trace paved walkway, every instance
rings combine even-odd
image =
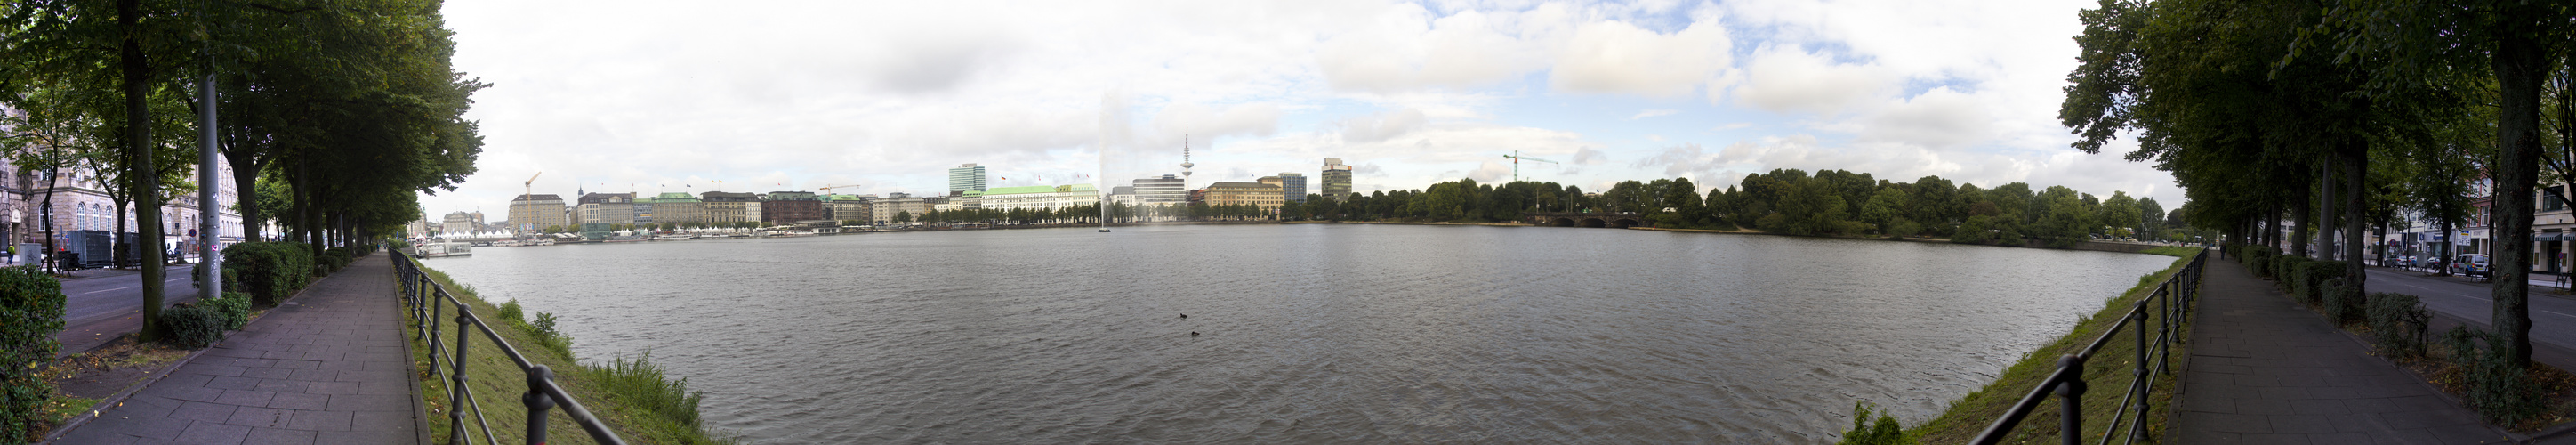
[[[2202,299],[2195,311],[2191,355],[2184,373],[2177,425],[2178,444],[2465,444],[2511,442],[2503,432],[2485,425],[2474,412],[2441,395],[2437,389],[2378,357],[2266,281],[2253,277],[2233,259],[2208,263]]]
[[[140,390],[121,405],[70,431],[57,442],[68,444],[180,443],[189,444],[419,444],[417,425],[420,415],[387,256],[370,255],[320,282],[164,378]]]

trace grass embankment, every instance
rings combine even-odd
[[[437,280],[531,362],[553,368],[556,382],[625,440],[636,443],[698,444],[735,442],[729,437],[706,430],[698,422],[696,394],[685,391],[685,381],[668,380],[647,356],[629,360],[621,358],[594,366],[580,364],[568,353],[569,339],[546,336],[528,324],[506,317],[500,308],[479,298],[470,287],[458,285],[441,272],[423,268],[433,280]],[[467,383],[481,412],[465,411],[466,433],[477,441],[486,433],[476,415],[490,424],[489,434],[503,443],[525,442],[526,409],[520,398],[527,390],[525,373],[485,336],[478,332],[468,335]],[[442,441],[450,435],[448,382],[429,370],[426,344],[418,338],[412,338],[413,360],[422,388],[432,439]],[[559,406],[549,411],[547,429],[550,443],[590,444],[595,442]],[[455,342],[454,315],[452,305],[442,315],[441,342]],[[441,366],[454,366],[442,360]]]
[[[2081,320],[2071,332],[2023,356],[1992,383],[1953,402],[1941,415],[1908,429],[1906,436],[1920,443],[1967,443],[2056,370],[2058,357],[2078,351],[2116,324],[2139,300],[2153,293],[2159,284],[2180,270],[2200,248],[2179,246],[2153,248],[2146,253],[2183,257],[2164,270],[2143,276],[2133,288],[2108,301],[2103,309]],[[2084,438],[2099,437],[2108,426],[2133,378],[2138,330],[2134,326],[2122,329],[2086,363],[2084,374],[2087,390],[2082,398]],[[2025,417],[2003,443],[2055,442],[2059,438],[2061,405],[2053,394]],[[2168,374],[2152,387],[2148,399],[2152,408],[2143,428],[2147,437],[2164,437],[2165,420],[2171,407],[2175,381]],[[2174,343],[2168,364],[2173,372],[2181,371],[2181,358],[2188,356],[2187,342]],[[2136,421],[2134,411],[2122,420],[2123,431]],[[2154,333],[2152,319],[2146,334],[2152,343]],[[2185,322],[2181,331],[2188,334],[2190,323]]]

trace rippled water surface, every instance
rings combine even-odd
[[[427,260],[494,300],[519,299],[529,310],[556,313],[579,353],[594,360],[645,351],[705,394],[706,421],[760,443],[1698,442],[1829,442],[1847,425],[1851,402],[1870,399],[1915,422],[1990,379],[2005,365],[2173,259],[2162,256],[1890,242],[1596,229],[1341,225],[1139,227],[1102,235],[1090,229],[1004,230],[476,249],[474,257]]]

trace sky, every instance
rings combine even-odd
[[[1186,143],[1194,186],[1294,172],[1316,177],[1327,156],[1354,165],[1357,191],[1413,189],[1466,177],[1484,183],[1512,181],[1510,153],[1555,163],[1520,163],[1518,177],[1602,190],[1619,181],[1688,178],[1705,189],[1736,185],[1744,175],[1781,168],[1849,170],[1903,183],[1929,174],[1986,187],[2012,182],[2064,186],[2106,198],[2117,190],[2179,208],[2183,195],[2169,174],[2119,157],[2136,145],[2126,138],[2100,154],[2082,154],[2055,115],[2077,53],[2078,13],[2094,1],[1893,1],[1395,2],[1368,0],[1222,1],[744,1],[736,2],[451,0],[443,11],[457,45],[454,68],[488,83],[469,113],[486,139],[476,172],[457,189],[420,197],[426,212],[483,211],[498,218],[532,175],[535,193],[769,191],[943,194],[947,168],[971,162],[988,168],[992,185],[1127,184],[1134,178],[1179,173]]]

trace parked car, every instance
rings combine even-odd
[[[2453,274],[2481,277],[2488,277],[2490,273],[2490,265],[2488,255],[2480,254],[2464,254],[2456,257],[2450,262],[2449,269]]]

